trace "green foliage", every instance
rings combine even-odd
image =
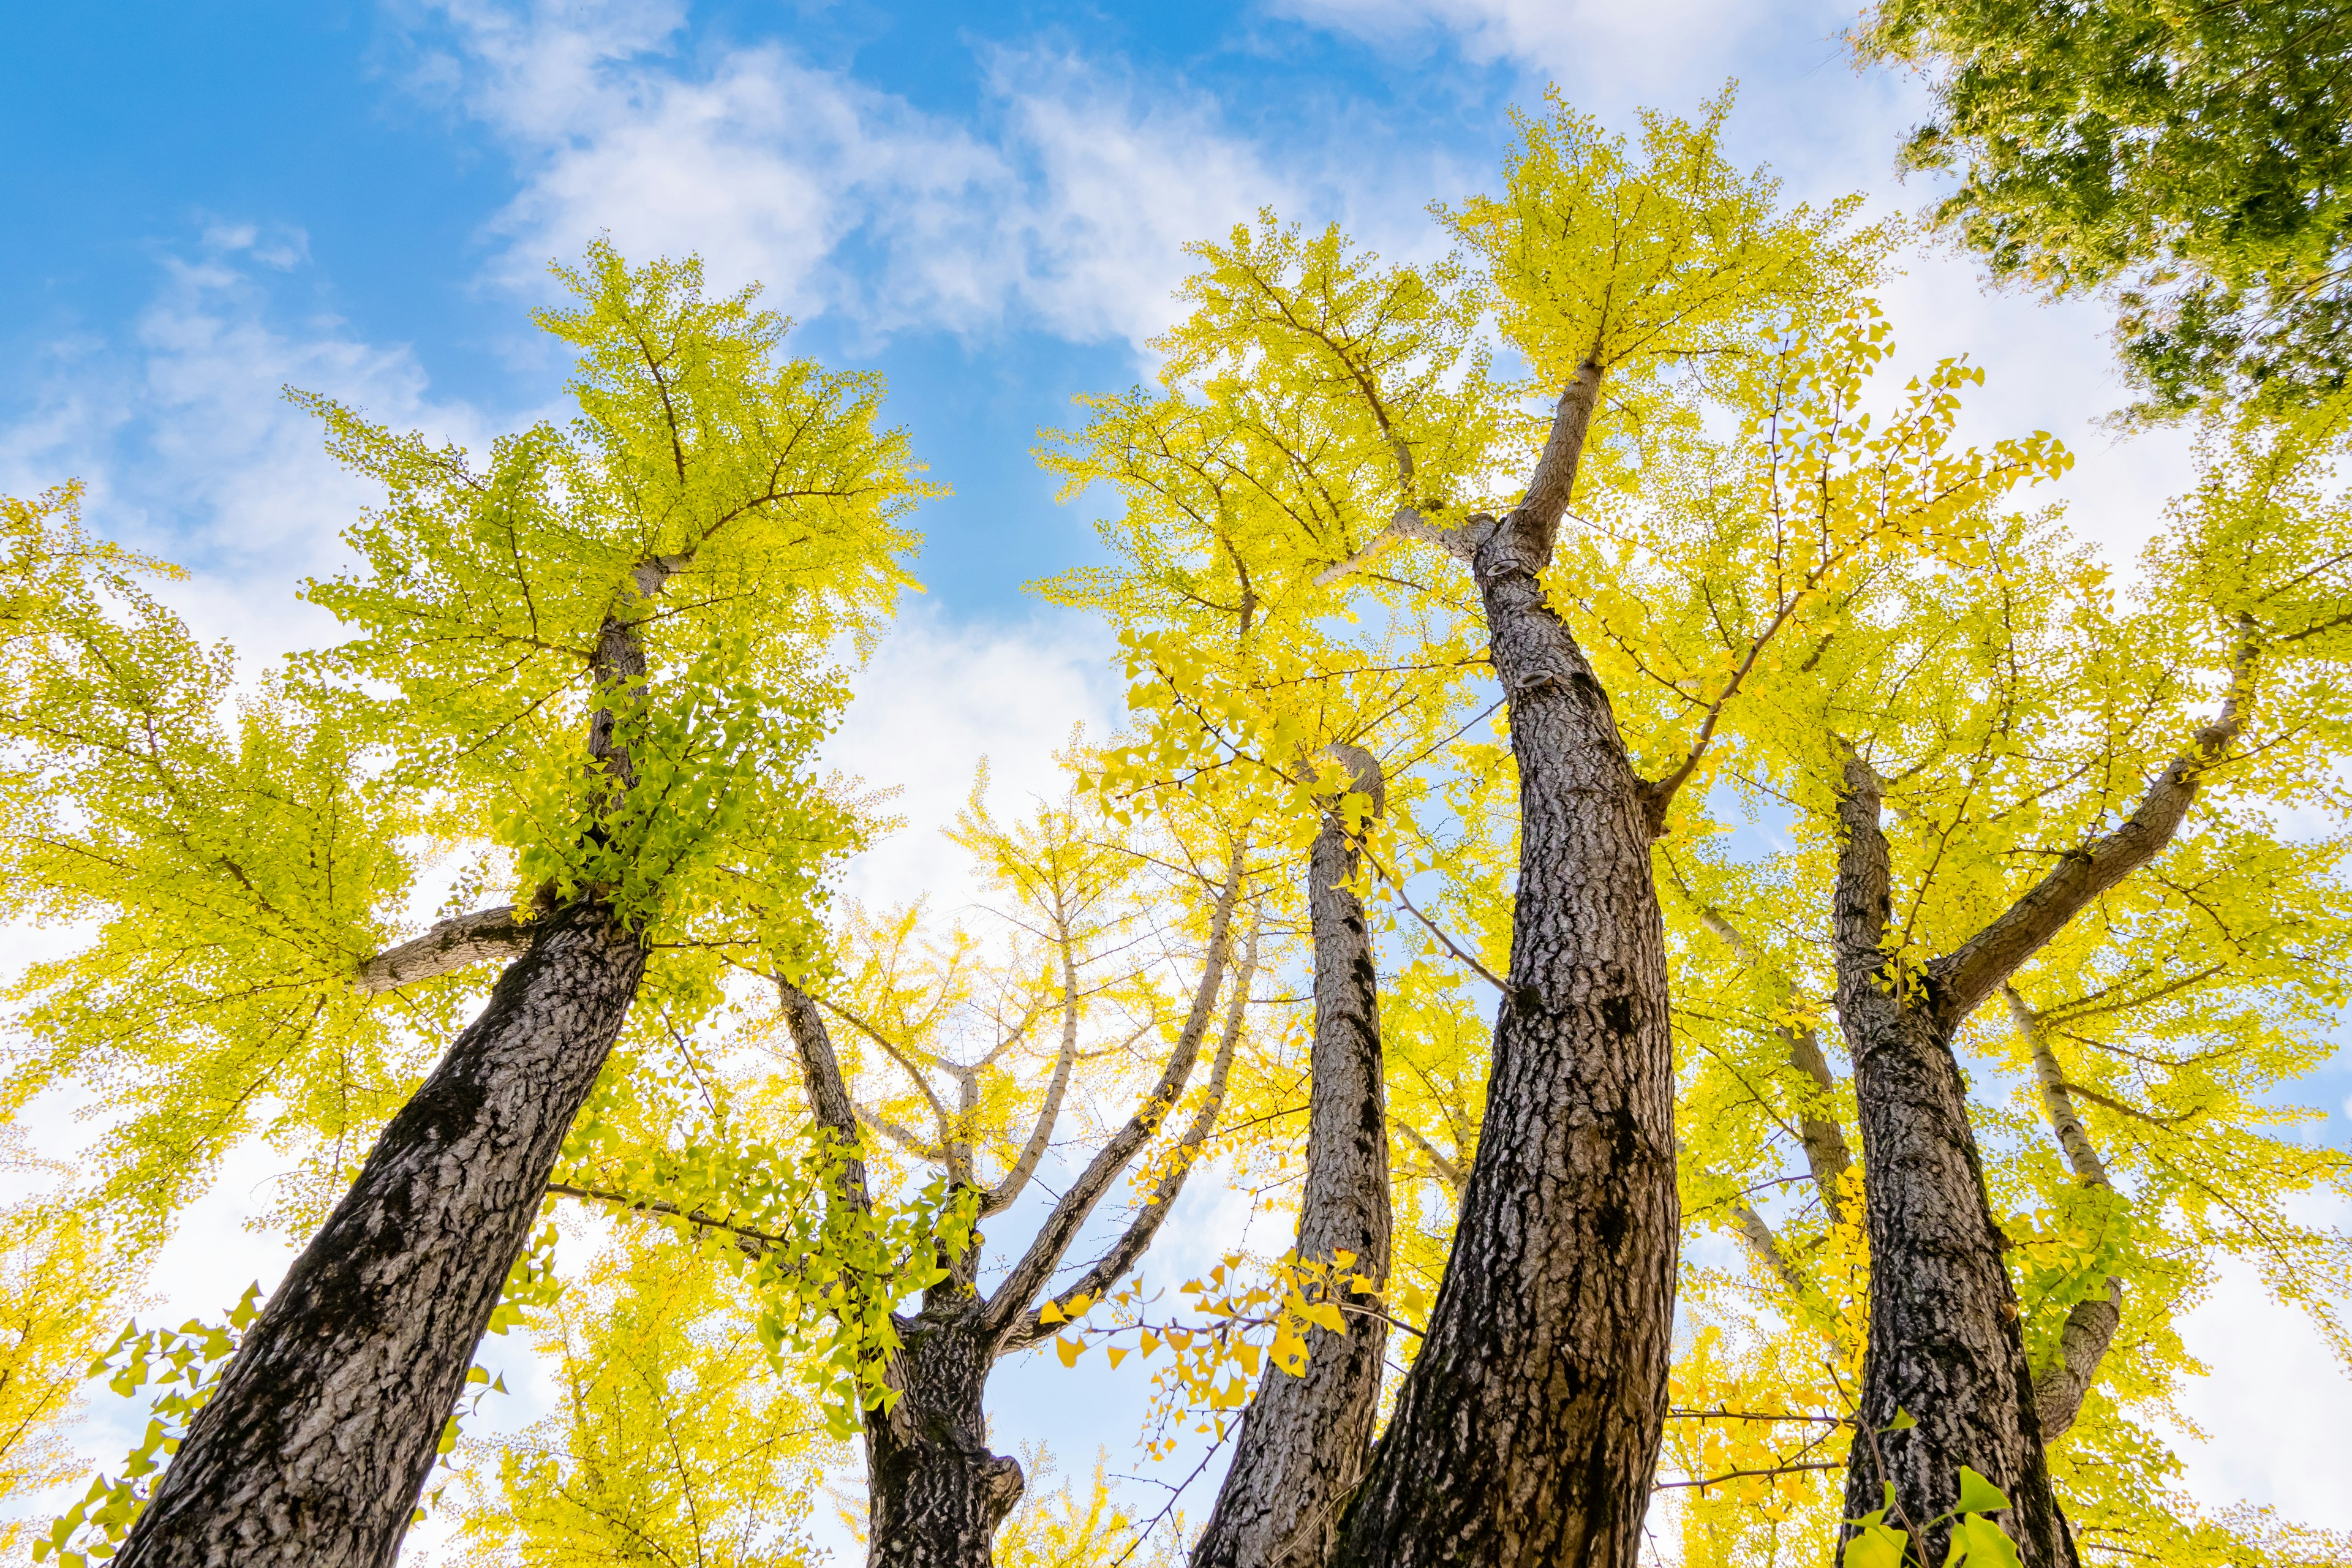
[[[2336,0],[2261,0],[2221,5],[2147,0],[1881,0],[1854,36],[1863,55],[1921,70],[1935,94],[1935,112],[1903,149],[1908,167],[1958,174],[1959,184],[1935,205],[1936,220],[1985,258],[1994,275],[2059,295],[2101,289],[2116,294],[2124,357],[2158,409],[2179,409],[2219,395],[2299,402],[2340,390],[2351,361],[2352,142],[2347,136],[2346,63],[2352,58],[2352,14]]]

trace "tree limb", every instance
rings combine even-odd
[[[1001,1340],[1054,1274],[1088,1215],[1136,1153],[1154,1133],[1183,1091],[1207,1033],[1229,955],[1232,919],[1243,879],[1244,847],[1237,841],[1233,847],[1227,878],[1213,908],[1207,948],[1191,1008],[1159,1081],[1148,1098],[1095,1156],[1056,1205],[987,1306],[984,1321],[992,1335]]]
[[[2034,1376],[2034,1397],[2044,1444],[2054,1442],[2072,1427],[2120,1323],[2124,1281],[2112,1275],[2106,1278],[2105,1294],[2074,1303],[2062,1329],[2057,1360]],[[2038,1017],[2013,985],[2002,986],[2013,1024],[2029,1047],[2044,1109],[2072,1169],[2084,1186],[2112,1191],[2110,1177],[2074,1107],[2072,1093]]]
[[[1414,1126],[1401,1118],[1392,1118],[1392,1126],[1427,1159],[1439,1178],[1458,1196],[1466,1182],[1466,1173],[1460,1163],[1439,1152]]]
[[[634,1196],[615,1191],[578,1186],[551,1181],[546,1190],[551,1194],[601,1203],[632,1211],[651,1213],[681,1219],[697,1226],[725,1233],[747,1257],[756,1259],[764,1258],[782,1245],[783,1238],[698,1212],[686,1210],[666,1201]]]
[[[529,946],[534,934],[532,926],[519,917],[516,908],[509,904],[442,920],[423,935],[362,962],[351,983],[363,994],[377,994],[411,984],[451,973],[486,961],[512,959]]]
[[[2258,658],[2254,643],[2242,642],[2235,658],[2231,687],[2216,717],[2195,732],[2190,748],[2174,760],[2149,785],[2134,815],[2120,826],[2072,854],[1992,922],[1952,953],[1930,965],[1937,1022],[1949,1034],[2090,901],[2154,858],[2172,840],[2194,799],[2201,774],[2239,733]]]
[[[1145,1203],[1110,1249],[1073,1285],[1052,1298],[1058,1306],[1080,1297],[1097,1300],[1121,1279],[1147,1250],[1171,1209],[1223,1108],[1232,1062],[1244,1022],[1244,1013],[1257,964],[1261,923],[1253,920],[1203,1100]],[[1052,1334],[1052,1329],[1042,1321],[1041,1310],[1026,1314],[1000,1342],[999,1355],[1025,1348]]]
[[[800,1062],[804,1086],[816,1123],[833,1136],[844,1159],[840,1199],[858,1213],[870,1211],[870,1199],[856,1109],[847,1090],[821,1013],[810,995],[780,973],[773,977]]]
[[[1072,942],[1066,924],[1058,933],[1063,972],[1062,999],[1063,1036],[1056,1063],[1033,1131],[1016,1162],[999,1183],[982,1198],[980,1212],[982,1216],[1007,1209],[1031,1180],[1049,1143],[1077,1056],[1079,1020],[1078,993]]]

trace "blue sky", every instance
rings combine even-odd
[[[290,591],[342,559],[336,535],[365,499],[277,393],[287,383],[354,401],[380,417],[478,443],[550,407],[562,372],[523,318],[549,292],[544,266],[607,229],[628,255],[698,249],[721,284],[762,280],[805,353],[888,374],[891,412],[954,495],[923,511],[925,600],[869,669],[837,760],[903,790],[908,830],[859,869],[861,892],[896,898],[940,882],[937,837],[984,752],[1005,790],[1038,785],[1074,720],[1106,721],[1114,700],[1097,632],[1024,598],[1022,584],[1090,559],[1087,507],[1060,507],[1028,457],[1038,427],[1068,420],[1072,396],[1139,380],[1186,264],[1180,248],[1271,205],[1288,219],[1337,222],[1400,258],[1442,249],[1425,205],[1484,188],[1518,105],[1555,80],[1571,102],[1622,128],[1640,103],[1686,112],[1737,77],[1736,143],[1810,200],[1861,190],[1882,216],[1914,210],[1930,193],[1893,181],[1895,142],[1920,110],[1913,85],[1853,69],[1835,37],[1850,7],[1805,0],[1260,0],[1191,5],[533,4],[249,0],[238,5],[14,6],[0,35],[0,209],[11,233],[0,272],[0,492],[23,493],[78,474],[90,484],[93,525],[194,567],[182,607],[257,658],[314,640],[324,628]],[[2094,423],[2120,402],[2095,310],[1985,295],[1968,262],[1929,249],[1885,293],[1906,362],[1969,351],[1991,371],[1971,434],[2055,430],[2082,459],[2060,488],[2076,526],[2125,561],[2189,469],[2178,436],[2118,440]],[[2352,1525],[2335,1479],[2352,1467],[2352,1388],[2295,1327],[2235,1285],[2196,1321],[2217,1376],[2188,1412],[2227,1441],[2196,1453],[2191,1484]],[[158,1289],[174,1311],[212,1310],[278,1264],[275,1242],[238,1250],[235,1181],[159,1265]],[[1024,1368],[1003,1405],[1003,1447],[1061,1430],[1067,1468],[1133,1430],[1123,1409],[1071,1418],[1051,1377]],[[2334,1109],[2352,1087],[2340,1068],[2314,1089]]]

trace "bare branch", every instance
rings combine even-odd
[[[1228,958],[1232,917],[1243,878],[1244,847],[1237,841],[1233,849],[1226,879],[1213,910],[1209,940],[1192,1006],[1158,1084],[1147,1099],[1097,1154],[1057,1203],[986,1308],[987,1327],[1001,1337],[1052,1276],[1092,1209],[1173,1107],[1188,1081],[1210,1023]]]
[[[808,994],[779,973],[775,979],[785,1016],[801,1064],[805,1089],[816,1123],[833,1136],[845,1159],[840,1196],[854,1211],[866,1212],[871,1207],[856,1109],[846,1088],[820,1010]]]
[[[2252,640],[2242,643],[2235,658],[2231,684],[2217,716],[2196,732],[2189,747],[2151,782],[2137,809],[2120,827],[2074,852],[1976,936],[1930,966],[1937,1020],[1947,1033],[1953,1030],[2092,900],[2114,886],[2160,853],[2173,837],[2193,802],[2200,777],[2240,731],[2259,656]]]
[[[1262,920],[1253,919],[1202,1103],[1173,1150],[1159,1181],[1113,1247],[1072,1286],[1053,1296],[1058,1307],[1077,1298],[1098,1299],[1124,1278],[1149,1247],[1177,1199],[1223,1108],[1233,1058],[1241,1035],[1257,963]],[[1000,1341],[999,1355],[1024,1348],[1051,1334],[1039,1311],[1029,1311]],[[991,1311],[1009,1295],[1001,1289]]]
[[[530,946],[534,929],[520,918],[514,906],[507,905],[475,911],[439,921],[424,935],[370,958],[361,964],[352,982],[362,994],[376,994],[421,981],[451,973],[488,960],[511,960]]]
[[[1032,1178],[1050,1142],[1077,1056],[1080,1007],[1072,942],[1066,925],[1058,934],[1063,973],[1062,996],[1063,1037],[1055,1066],[1032,1133],[1017,1160],[996,1186],[982,1197],[980,1213],[983,1215],[1000,1212],[1010,1206]]]

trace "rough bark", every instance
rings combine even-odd
[[[1853,1447],[1843,1513],[1853,1519],[1882,1507],[1883,1482],[1892,1482],[1901,1516],[1890,1521],[1916,1531],[1956,1503],[1962,1465],[1986,1475],[2013,1503],[2003,1522],[2027,1568],[2074,1568],[2074,1546],[2060,1519],[2046,1465],[2014,1293],[2002,1258],[2008,1244],[1985,1199],[1981,1163],[1948,1034],[1881,946],[1889,910],[1889,866],[1877,777],[1860,758],[1849,760],[1842,802],[1843,846],[1835,902],[1839,1016],[1855,1064],[1872,1265],[1870,1320],[1857,1418],[1866,1435]],[[1942,1562],[1950,1532],[1948,1522],[1927,1529],[1922,1559]],[[1885,1431],[1901,1411],[1917,1423],[1905,1431]]]
[[[1447,1269],[1416,1362],[1342,1528],[1335,1561],[1350,1568],[1412,1568],[1430,1563],[1573,1563],[1634,1568],[1665,1410],[1679,1215],[1675,1182],[1670,1039],[1663,931],[1653,883],[1647,810],[1603,691],[1539,584],[1601,378],[1588,363],[1563,394],[1528,500],[1506,520],[1473,531],[1472,563],[1508,710],[1521,796],[1521,844],[1508,986],[1498,1015],[1486,1109]]]
[[[2103,1293],[2076,1302],[2062,1327],[2056,1362],[2037,1373],[2034,1383],[2037,1415],[2045,1443],[2054,1443],[2070,1429],[2120,1324],[2124,1291],[2121,1279],[2109,1275]],[[2072,1093],[2039,1019],[2013,985],[2002,987],[2015,1026],[2030,1047],[2034,1071],[2047,1117],[2075,1176],[2086,1187],[2112,1189],[2108,1173],[2078,1114]]]
[[[988,1449],[983,1400],[995,1348],[978,1300],[967,1289],[928,1292],[923,1312],[899,1325],[903,1342],[893,1357],[891,1379],[900,1396],[890,1412],[869,1412],[865,1426],[869,1491],[869,1568],[989,1568],[993,1534],[1022,1495],[1025,1482],[1018,1461]]]
[[[1342,821],[1328,815],[1310,850],[1307,899],[1314,954],[1315,1034],[1311,1049],[1307,1167],[1296,1248],[1298,1258],[1329,1264],[1343,1251],[1354,1256],[1339,1278],[1359,1272],[1386,1284],[1391,1247],[1388,1140],[1376,972],[1365,912],[1351,887],[1360,857]],[[1365,1470],[1377,1409],[1387,1331],[1385,1320],[1369,1315],[1352,1318],[1345,1333],[1310,1328],[1303,1376],[1270,1366],[1243,1419],[1227,1476],[1192,1561],[1193,1568],[1318,1568],[1328,1552],[1340,1508]],[[1378,763],[1360,749],[1334,747],[1350,772],[1349,786],[1381,800]]]
[[[359,990],[373,994],[457,972],[490,960],[510,960],[529,945],[533,931],[513,906],[498,906],[442,921],[422,936],[371,958],[361,965],[352,982]]]
[[[1875,1432],[1906,1410],[1919,1425],[1854,1447],[1845,1501],[1849,1519],[1880,1507],[1883,1481],[1893,1481],[1903,1514],[1921,1523],[1950,1508],[1964,1464],[1989,1477],[2013,1501],[2005,1522],[2027,1568],[2074,1568],[2075,1548],[2055,1501],[2045,1461],[2042,1401],[2024,1356],[2020,1310],[2000,1256],[2008,1244],[1991,1213],[1951,1041],[1970,1015],[2091,901],[2155,858],[2172,839],[2194,802],[2202,776],[2237,736],[2258,669],[2259,649],[2249,635],[2233,658],[2231,682],[2217,714],[2150,783],[2130,817],[2074,852],[1962,946],[1915,973],[1900,973],[1881,943],[1888,921],[1890,865],[1881,825],[1881,782],[1861,756],[1845,759],[1839,811],[1843,838],[1835,905],[1839,1014],[1853,1057],[1863,1140],[1873,1285],[1859,1421]],[[2117,1291],[2084,1304],[2072,1357],[2084,1358]],[[2051,1386],[2053,1414],[2079,1407],[2080,1391]],[[1928,1561],[1940,1561],[1949,1526],[1936,1527],[1926,1543]],[[2074,1376],[2063,1343],[2060,1378]]]
[[[354,1184],[264,1308],[117,1558],[137,1568],[299,1563],[319,1568],[373,1568],[393,1563],[479,1339],[541,1205],[561,1145],[620,1030],[645,964],[643,947],[595,905],[577,904],[533,923],[531,946],[500,976],[485,1008],[376,1142]]]

